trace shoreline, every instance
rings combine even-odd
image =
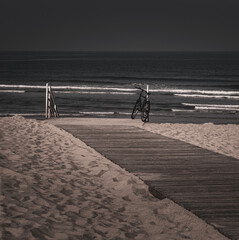
[[[150,123],[154,123],[159,124],[163,123],[182,124],[200,124],[211,123],[219,125],[222,124],[232,124],[239,125],[239,112],[226,112],[218,111],[219,112],[202,111],[170,111],[161,110],[157,112],[150,112]],[[101,112],[95,113],[91,112],[73,113],[69,114],[65,113],[61,114],[61,110],[59,113],[61,118],[65,119],[72,118],[82,119],[83,118],[96,118],[103,119],[107,118],[112,119],[126,119],[131,120],[131,112]],[[45,113],[21,113],[17,114],[11,113],[0,113],[0,117],[6,117],[21,116],[30,119],[45,120]],[[136,120],[140,118],[140,113],[136,116]]]
[[[66,119],[62,118],[42,121],[15,116],[8,118],[0,118],[1,149],[0,153],[2,190],[0,197],[2,205],[2,237],[13,237],[17,239],[25,238],[30,239],[77,239],[81,238],[92,239],[160,239],[214,239],[223,240],[227,238],[205,222],[168,199],[160,200],[155,198],[150,194],[146,185],[137,177],[122,169],[70,134],[52,125],[55,121],[59,124],[69,123],[73,124],[104,125],[110,124],[119,125],[133,125],[147,130],[182,138],[186,141],[190,131],[195,130],[195,126],[184,128],[178,124],[173,126],[169,124],[142,124],[141,120],[122,119],[72,118]],[[224,143],[220,144],[220,137],[222,130],[218,125],[210,124],[202,124],[207,131],[200,130],[194,138],[191,131],[192,141],[198,141],[200,134],[202,141],[210,136],[210,131],[214,131],[214,138],[210,139],[210,145],[219,150],[224,146],[224,151],[228,148],[228,141],[232,146],[233,138],[237,140],[239,125],[223,125],[224,131],[226,126],[234,131],[228,133],[228,138],[224,139]],[[234,152],[233,146],[227,152]]]

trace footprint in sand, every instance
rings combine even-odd
[[[122,199],[129,202],[130,200],[131,202],[131,200],[128,195],[124,196],[123,195]]]

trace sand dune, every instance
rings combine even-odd
[[[117,240],[130,239],[154,240],[165,239],[213,239],[221,240],[226,238],[199,218],[167,199],[161,200],[156,199],[150,194],[146,185],[138,178],[122,169],[68,133],[46,122],[26,119],[16,116],[14,117],[0,119],[0,158],[1,190],[0,194],[1,206],[1,231],[3,240],[16,239],[55,239],[59,240],[72,239],[113,239]],[[122,120],[145,128],[152,131],[162,131],[162,129],[152,126],[141,125],[136,121]],[[184,132],[176,134],[180,137]],[[164,133],[169,135],[169,130]],[[97,120],[91,120],[92,124]],[[234,151],[230,148],[229,152]]]

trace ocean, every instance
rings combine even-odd
[[[140,86],[145,89],[149,85],[151,107],[150,116],[150,122],[168,122],[199,123],[210,122],[227,124],[228,123],[239,123],[239,52],[224,52],[115,52],[0,52],[0,116],[22,115],[27,117],[44,118],[45,110],[45,89],[46,83],[50,84],[53,90],[60,117],[111,117],[130,118],[133,107],[139,93],[135,86]]]

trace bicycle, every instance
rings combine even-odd
[[[145,90],[140,87],[136,86],[136,88],[141,90],[140,95],[139,93],[139,98],[137,99],[132,112],[131,117],[133,119],[134,119],[140,110],[141,114],[141,120],[144,122],[149,122],[149,118],[150,106],[149,96],[150,94],[148,88],[148,84],[147,86],[147,90]]]

